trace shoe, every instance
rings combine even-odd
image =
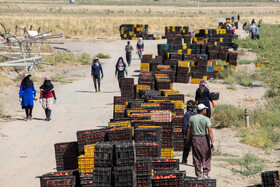
[[[205,179],[209,179],[211,178],[207,175],[203,175],[203,178]]]
[[[202,176],[198,176],[197,179],[198,180],[203,180]]]
[[[96,93],[99,91],[95,90]]]
[[[45,121],[48,121],[48,118],[45,118]]]
[[[99,89],[98,91],[100,92],[102,90]]]
[[[179,164],[186,165],[187,165],[187,161],[183,161]]]
[[[32,120],[33,118],[31,114],[29,117],[29,120]]]
[[[48,121],[51,121],[51,118],[48,118]]]

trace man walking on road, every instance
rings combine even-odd
[[[198,114],[191,117],[188,124],[187,137],[186,136],[187,142],[190,138],[191,129],[193,133],[192,142],[192,146],[193,160],[195,169],[195,173],[198,179],[209,179],[208,175],[211,169],[211,150],[215,150],[213,145],[214,139],[211,127],[212,124],[209,118],[205,116],[207,107],[203,104],[199,104],[197,108],[198,112]],[[211,149],[210,147],[209,137],[210,137],[211,143]],[[201,169],[202,166],[203,172]]]
[[[130,41],[128,41],[126,47],[125,45],[126,56],[126,60],[128,64],[129,67],[131,63],[131,59],[133,48],[131,44],[130,46]]]
[[[101,79],[102,78],[103,80],[103,72],[101,64],[100,65],[98,57],[95,57],[94,61],[93,59],[93,64],[91,68],[91,73],[93,80],[96,93],[98,90],[99,92],[101,91],[100,88],[100,71],[102,75]],[[97,85],[96,85],[98,82],[98,89],[97,91]]]
[[[144,43],[142,38],[140,38],[137,43],[137,44],[136,48],[139,56],[139,59],[142,59],[142,53],[144,50]]]
[[[186,135],[188,127],[188,124],[190,117],[197,114],[196,110],[197,106],[193,100],[189,100],[187,103],[187,111],[184,116],[183,121],[183,126],[182,130],[184,138],[184,146],[182,158],[182,164],[187,164],[187,161],[189,153],[191,148],[192,142],[192,130],[190,133],[190,137],[188,141],[186,139]]]

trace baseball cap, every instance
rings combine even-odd
[[[94,59],[94,60],[98,60],[98,59],[97,55]]]
[[[205,104],[200,104],[197,106],[197,110],[200,110],[207,109],[209,108],[204,105]]]

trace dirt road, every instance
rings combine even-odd
[[[92,81],[90,77],[90,66],[85,66],[72,68],[73,73],[83,75],[83,77],[72,77],[78,79],[74,83],[68,84],[55,84],[58,101],[53,110],[52,122],[44,122],[44,112],[37,101],[34,110],[34,120],[27,122],[22,120],[24,115],[23,111],[19,111],[19,104],[16,100],[18,91],[16,87],[8,88],[13,91],[5,98],[9,98],[4,106],[11,105],[15,108],[10,110],[13,121],[0,121],[0,163],[1,167],[0,174],[0,186],[7,187],[24,186],[28,187],[39,186],[39,179],[34,178],[47,172],[54,171],[56,166],[55,161],[54,144],[59,142],[76,141],[76,131],[106,126],[113,113],[112,107],[113,97],[120,95],[118,87],[117,80],[114,75],[114,69],[116,61],[119,56],[124,56],[124,47],[127,41],[97,41],[88,42],[66,42],[66,46],[70,49],[79,53],[86,52],[92,55],[92,56],[100,52],[111,55],[112,59],[101,60],[104,71],[104,79],[102,80],[101,93],[93,93],[94,89]],[[240,143],[238,139],[234,136],[235,132],[229,129],[222,130],[214,130],[217,147],[219,141],[223,152],[241,155],[250,151],[257,153],[263,157],[267,157],[263,151],[251,147]],[[221,83],[208,83],[211,90],[221,92],[226,91],[225,95],[221,94],[221,100],[216,103],[230,103],[238,105],[238,101],[250,96],[260,100],[265,92],[264,88],[258,88],[250,89],[241,88],[236,91],[232,91],[226,90],[226,86]],[[210,174],[211,177],[218,179],[218,186],[244,186],[252,183],[249,178],[240,181],[241,176],[232,174],[230,170],[220,166],[220,157],[215,157],[213,163],[213,170]],[[192,98],[197,85],[183,84],[176,84],[174,88],[187,95],[186,99]],[[164,41],[145,41],[145,54],[156,54],[156,44],[166,42]],[[136,77],[139,73],[134,71],[139,69],[139,60],[134,52],[132,62],[132,66],[128,68],[129,76]],[[181,169],[186,169],[187,175],[194,176],[194,168],[182,166]],[[273,153],[270,159],[275,159],[275,154]],[[132,41],[134,47],[137,41]],[[182,158],[179,154],[177,158]],[[230,99],[229,94],[232,96]]]

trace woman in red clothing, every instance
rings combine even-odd
[[[39,100],[42,105],[43,109],[44,108],[46,116],[46,121],[50,121],[51,119],[51,107],[53,103],[56,103],[56,97],[53,84],[52,85],[51,80],[49,76],[46,76],[44,81],[43,85],[40,86],[40,100]]]

